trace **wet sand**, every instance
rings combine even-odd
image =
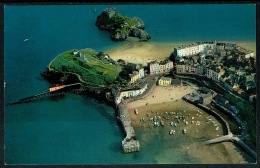
[[[129,103],[127,106],[134,128],[137,129],[137,137],[141,144],[151,144],[155,143],[160,144],[161,152],[156,155],[155,160],[159,163],[169,163],[170,159],[168,154],[175,152],[174,157],[178,151],[182,157],[188,157],[186,162],[180,158],[174,161],[174,163],[200,163],[204,164],[211,163],[217,164],[230,163],[246,163],[246,162],[242,155],[235,149],[235,144],[228,142],[211,145],[204,144],[204,141],[222,136],[223,134],[222,125],[211,115],[191,104],[181,99],[182,96],[194,90],[193,88],[184,86],[180,87],[171,86],[170,88],[164,87],[156,86],[153,92],[149,96],[144,99]],[[149,121],[155,116],[160,116],[159,122],[164,121],[165,126],[154,127],[154,121]],[[179,123],[177,117],[186,117],[185,122],[182,119]],[[171,135],[169,133],[171,129],[175,130],[177,134]],[[171,122],[177,123],[176,127],[170,125]],[[184,127],[187,131],[187,134],[183,134]],[[138,109],[138,116],[133,110]],[[169,119],[166,119],[162,116],[169,116]],[[141,121],[141,117],[145,119],[145,121]],[[171,101],[170,97],[175,98]],[[188,125],[184,124],[187,120]],[[157,97],[153,97],[156,93]]]

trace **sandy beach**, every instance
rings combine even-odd
[[[136,42],[130,41],[120,47],[107,50],[106,53],[108,53],[111,58],[115,60],[122,59],[128,62],[136,63],[140,63],[147,66],[147,62],[150,62],[154,60],[160,61],[163,60],[171,55],[174,50],[174,48],[184,44],[188,44],[192,42],[162,42],[158,43],[152,42]],[[231,40],[230,43],[235,43],[240,46],[247,49],[254,51],[256,53],[256,42],[244,41],[235,42]],[[225,41],[225,42],[229,42],[230,41]]]
[[[167,160],[163,154],[174,152],[186,153],[190,157],[196,160],[195,163],[200,163],[204,164],[211,163],[217,164],[226,163],[247,163],[243,157],[236,149],[234,144],[230,142],[220,143],[221,144],[208,145],[204,144],[204,141],[222,136],[223,134],[222,125],[211,115],[191,104],[181,99],[183,96],[195,90],[192,87],[186,86],[179,87],[175,86],[166,87],[156,86],[150,95],[143,99],[132,102],[130,102],[127,106],[134,128],[138,129],[137,134],[141,143],[154,143],[154,137],[161,137],[156,140],[159,145],[163,140],[162,153],[158,154],[157,158],[159,163],[163,163],[164,159]],[[160,116],[159,121],[164,121],[165,126],[154,127],[154,121],[149,121],[155,116]],[[171,129],[175,130],[177,134],[171,135],[169,133]],[[177,117],[185,117],[185,121],[181,120],[179,123]],[[171,122],[177,123],[176,127],[170,125]],[[137,116],[133,110],[138,109],[138,114]],[[184,127],[187,131],[187,134],[183,134]],[[169,115],[169,120],[163,117]],[[144,117],[144,121],[140,120]]]
[[[195,91],[195,89],[189,86],[175,86],[171,85],[171,86],[164,87],[160,86],[156,86],[150,95],[146,97],[136,101],[128,103],[128,108],[134,108],[146,105],[146,103],[153,104],[169,102],[175,101],[180,99],[185,95],[194,91]]]
[[[118,48],[105,51],[107,53],[108,53],[111,58],[116,60],[121,59],[122,59],[128,62],[136,63],[140,63],[147,66],[147,62],[150,62],[154,60],[160,61],[170,56],[173,51],[174,47],[178,45],[179,44],[163,43],[135,42],[130,42]]]
[[[127,107],[134,126],[137,127],[154,128],[154,121],[149,121],[151,117],[160,116],[163,121],[168,129],[167,131],[174,128],[182,135],[181,131],[185,127],[189,133],[187,136],[199,138],[212,139],[223,135],[222,127],[220,123],[212,116],[202,110],[191,104],[181,99],[185,95],[194,91],[193,87],[187,86],[170,86],[168,87],[156,86],[149,96],[144,98],[127,104]],[[170,126],[170,122],[177,123],[179,126],[175,128]],[[178,122],[177,117],[186,117],[184,121]],[[167,115],[168,112],[169,119],[163,119],[163,115]],[[140,122],[140,118],[145,118],[146,122]],[[137,116],[134,112],[135,108],[139,112]],[[185,125],[186,120],[189,124]],[[174,114],[170,114],[171,112],[175,112]],[[217,126],[219,130],[215,130]],[[198,129],[193,129],[195,127]]]

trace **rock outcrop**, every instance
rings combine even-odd
[[[129,36],[133,37],[137,37],[142,41],[146,41],[150,39],[151,38],[149,34],[143,30],[145,26],[143,21],[140,18],[136,17],[130,18],[123,15],[117,12],[118,11],[114,8],[107,8],[98,16],[95,24],[100,30],[104,30],[110,32],[111,36],[112,39],[118,41],[126,40]]]

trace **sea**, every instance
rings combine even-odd
[[[74,49],[92,48],[97,51],[102,51],[125,44],[125,42],[115,42],[110,39],[109,33],[99,30],[95,25],[96,18],[105,8],[114,7],[121,13],[129,17],[138,16],[145,22],[145,29],[152,37],[147,43],[153,42],[198,41],[211,40],[256,42],[256,6],[252,4],[172,4],[138,4],[118,5],[114,4],[100,5],[86,4],[88,5],[8,5],[4,6],[4,101],[4,160],[6,164],[68,165],[89,164],[150,164],[163,163],[167,164],[192,163],[200,163],[201,161],[180,151],[176,148],[170,155],[159,146],[165,142],[155,135],[153,143],[145,143],[141,128],[137,128],[137,136],[141,144],[141,151],[136,153],[123,154],[121,150],[121,142],[124,137],[124,133],[116,118],[116,112],[113,107],[105,103],[96,102],[94,98],[71,93],[61,97],[45,99],[24,104],[8,105],[10,102],[46,91],[51,84],[41,77],[40,73],[44,71],[51,60],[63,51]],[[155,157],[163,153],[162,158]]]

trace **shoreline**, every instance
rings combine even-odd
[[[136,63],[140,63],[147,66],[147,62],[150,62],[154,60],[160,61],[163,60],[171,55],[174,50],[174,48],[184,44],[187,44],[193,42],[197,42],[195,41],[160,41],[156,42],[152,41],[144,42],[129,41],[125,41],[122,45],[115,48],[112,47],[104,51],[105,52],[113,59],[115,60],[122,59],[128,62]],[[256,56],[256,42],[254,41],[235,41],[229,40],[231,41],[218,41],[221,42],[235,43],[238,45],[244,48],[254,51]],[[124,55],[124,57],[121,56]]]
[[[152,107],[160,111],[158,115],[163,115],[163,113],[171,110],[169,109],[180,110],[175,106],[184,102],[181,99],[183,96],[195,90],[190,86],[180,87],[175,86],[167,87],[159,87],[155,86],[157,87],[151,92],[157,91],[142,99],[131,102],[127,104],[126,108],[129,112],[130,117],[132,121],[134,128],[143,127],[141,128],[148,129],[152,132],[155,130],[153,126],[153,121],[148,124],[141,124],[139,119],[133,112],[135,108],[137,108],[144,113],[137,116],[139,117],[146,117],[145,114],[152,110],[147,108]],[[112,59],[119,58],[112,54],[119,54],[122,59],[121,54],[126,56],[130,62],[132,61],[136,63],[149,62],[146,60],[154,60],[154,55],[158,55],[155,58],[158,60],[162,60],[171,55],[165,57],[164,53],[172,53],[172,50],[170,49],[181,44],[177,43],[174,44],[166,42],[162,43],[146,42],[128,42],[123,45],[119,47],[108,50],[107,54],[108,53]],[[212,127],[208,127],[205,125],[200,126],[194,133],[190,133],[192,126],[190,122],[190,125],[185,127],[189,128],[188,133],[186,137],[194,140],[199,139],[213,139],[219,137],[223,135],[223,131],[222,126],[219,127],[220,129],[214,132]],[[226,152],[231,153],[229,160],[221,159],[221,163],[236,163],[230,158],[234,157],[239,158],[238,163],[244,163],[247,161],[243,157],[239,152],[234,151],[235,147],[234,143],[230,145],[225,145],[221,144],[216,146],[223,146],[218,150],[215,146],[213,150],[221,155]],[[208,157],[207,156],[211,154],[209,153],[203,157],[199,157],[197,158],[202,161],[206,158],[206,163],[220,163],[213,159],[219,156],[215,155]],[[215,118],[204,111],[200,109],[199,110],[205,114],[203,115],[199,115],[201,117],[198,121],[203,122],[202,120],[209,116],[214,118],[218,125],[221,125]],[[196,157],[194,153],[199,153],[198,151],[192,151],[192,146],[190,149],[190,154],[192,157]],[[169,136],[169,129],[172,128],[167,126],[167,130],[164,130],[164,135]],[[184,103],[186,107],[187,106],[194,106],[197,110],[198,108],[193,105],[188,105],[188,103]],[[193,110],[193,114],[190,115],[194,117],[198,116],[197,112],[196,116]],[[176,129],[180,135],[181,133],[182,129]],[[198,145],[204,145],[200,143],[199,144],[193,144],[198,147]],[[203,153],[207,153],[207,150],[203,149]],[[174,89],[173,94],[168,95]],[[169,139],[169,137],[164,137],[164,138]],[[121,52],[126,52],[127,54],[123,53]],[[201,156],[204,154],[200,153]],[[152,117],[153,114],[150,113]],[[178,137],[179,135],[174,136]],[[156,130],[154,133],[156,134]],[[202,148],[206,148],[205,146]]]
[[[199,160],[203,163],[247,163],[247,161],[241,153],[242,152],[235,150],[237,149],[236,145],[230,142],[226,142],[217,144],[210,146],[204,144],[205,140],[213,139],[224,135],[222,126],[218,120],[213,116],[199,108],[181,99],[182,95],[184,95],[195,90],[191,87],[183,86],[181,87],[173,86],[169,88],[165,87],[156,86],[150,95],[142,99],[137,100],[129,103],[126,106],[133,124],[134,128],[139,130],[136,136],[140,136],[139,140],[142,145],[144,138],[148,138],[146,134],[143,138],[143,134],[146,132],[150,132],[149,139],[152,139],[162,133],[164,134],[159,136],[162,141],[167,141],[168,146],[173,143],[171,139],[181,140],[178,145],[180,152],[187,152],[190,158],[191,157]],[[189,122],[188,126],[183,123],[178,123],[179,126],[175,128],[169,125],[170,121],[173,121],[176,122],[172,116],[169,121],[165,120],[165,128],[161,127],[157,128],[153,126],[153,122],[148,119],[156,115],[163,116],[166,112],[170,112],[175,111],[182,115],[191,114],[191,116],[195,122],[201,121],[201,125],[191,124],[191,118],[185,119]],[[216,122],[220,129],[218,130],[213,130],[216,128],[206,121],[208,116],[209,117]],[[169,97],[172,97],[170,93],[174,93],[175,95],[174,99],[169,99],[165,96],[161,96],[153,97],[158,92],[162,93],[159,95],[165,95],[163,91],[169,94]],[[177,131],[176,135],[169,136],[169,129],[174,129]],[[183,127],[187,128],[187,134],[183,135],[181,131]],[[139,113],[137,116],[133,111],[138,108]],[[184,110],[179,107],[185,107],[186,112],[180,112]],[[145,122],[140,121],[141,118],[145,118]],[[198,114],[197,109],[204,114]],[[181,139],[189,141],[182,142]],[[228,154],[229,157],[224,157]]]

